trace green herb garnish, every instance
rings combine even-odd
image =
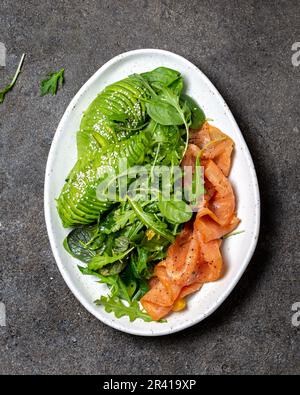
[[[1,92],[0,90],[0,104],[2,104],[4,100],[6,93],[12,89],[16,82],[21,71],[21,70],[24,60],[26,54],[24,53],[22,56],[15,74],[10,84],[5,87]]]
[[[106,312],[110,313],[113,312],[116,317],[120,318],[124,316],[128,316],[131,322],[139,318],[147,322],[151,322],[152,320],[150,316],[146,313],[141,310],[137,301],[132,301],[129,305],[125,305],[120,298],[116,297],[109,297],[101,296],[101,298],[95,301],[96,305],[100,305],[104,306]]]

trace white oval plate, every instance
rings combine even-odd
[[[154,49],[141,49],[122,54],[109,61],[92,76],[78,92],[69,105],[60,122],[52,143],[46,169],[44,198],[46,223],[52,249],[59,269],[65,281],[73,293],[89,312],[106,324],[119,330],[136,335],[155,336],[173,333],[191,326],[201,321],[217,309],[234,288],[247,266],[253,254],[258,239],[260,216],[260,202],[258,185],[253,162],[240,130],[232,114],[220,94],[204,74],[194,65],[182,57],[170,52]],[[92,276],[82,276],[77,267],[78,261],[70,256],[63,248],[63,240],[69,231],[62,227],[56,208],[55,199],[59,194],[66,177],[76,160],[76,135],[83,112],[104,87],[133,73],[140,73],[153,69],[159,66],[170,67],[181,72],[184,77],[187,93],[193,97],[205,111],[206,116],[213,119],[212,123],[230,136],[235,142],[236,146],[230,178],[236,192],[238,207],[238,215],[242,221],[239,228],[245,232],[225,240],[222,249],[226,268],[223,278],[216,282],[205,284],[201,290],[190,297],[188,301],[188,308],[184,311],[170,315],[165,323],[146,323],[139,319],[131,323],[127,317],[119,319],[105,312],[103,308],[95,305],[93,301],[108,292],[106,286],[98,284]]]

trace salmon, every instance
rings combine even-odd
[[[218,222],[222,225],[226,225],[231,221],[235,211],[235,198],[231,184],[228,179],[223,173],[220,168],[216,165],[214,161],[209,160],[205,168],[205,176],[214,187],[216,192],[213,199],[208,202],[208,206],[218,219]]]
[[[234,191],[228,178],[231,165],[231,160],[234,144],[233,140],[217,128],[206,122],[200,130],[192,130],[190,136],[190,143],[181,164],[183,166],[192,166],[193,171],[198,156],[204,169],[205,193],[203,200],[198,207],[198,211],[194,218],[186,224],[181,232],[176,238],[174,242],[168,249],[166,258],[155,267],[153,276],[149,283],[150,289],[141,299],[141,304],[153,320],[159,320],[173,311],[177,311],[186,305],[184,299],[189,295],[197,291],[206,283],[216,281],[222,277],[223,269],[223,261],[220,249],[223,236],[233,231],[241,221],[236,215],[236,207]],[[191,179],[184,180],[186,188],[186,183],[191,183]]]
[[[190,143],[197,146],[200,150],[204,150],[201,156],[203,160],[208,159],[213,159],[214,161],[221,170],[226,177],[229,175],[231,163],[231,157],[234,145],[234,143],[232,139],[217,128],[211,125],[206,121],[200,130],[191,132]]]

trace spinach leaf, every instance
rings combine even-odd
[[[177,96],[180,96],[182,92],[184,85],[183,79],[184,78],[180,77],[168,86]]]
[[[166,224],[156,218],[153,214],[149,213],[147,213],[144,211],[139,203],[134,201],[129,198],[131,197],[127,197],[128,200],[140,221],[144,223],[148,228],[152,229],[155,233],[160,235],[165,238],[170,242],[172,243],[174,241],[174,237],[170,231],[166,228]]]
[[[148,281],[144,280],[145,279],[140,279],[139,281],[138,279],[138,284],[137,291],[134,295],[132,299],[133,301],[136,300],[140,300],[142,296],[144,296],[149,290],[149,288]]]
[[[140,75],[147,80],[155,89],[159,90],[163,88],[164,87],[168,86],[178,79],[180,77],[180,73],[178,71],[170,69],[170,68],[163,67],[159,67],[149,72],[143,73]]]
[[[181,200],[175,200],[174,198],[170,200],[165,200],[161,199],[158,203],[159,208],[162,215],[170,222],[174,224],[187,222],[191,219],[192,215],[192,211],[191,207]]]
[[[124,252],[129,248],[129,238],[124,235],[119,235],[121,236],[118,236],[114,239],[114,243],[112,248],[114,253],[116,254]]]
[[[146,107],[149,115],[154,121],[162,125],[183,125],[183,119],[175,108],[167,102],[161,100],[157,98],[153,98],[146,103]]]
[[[144,273],[147,269],[148,254],[147,250],[141,247],[137,247],[137,254],[133,254],[131,258],[130,265],[130,267],[135,277],[135,278],[140,279],[144,277]]]
[[[101,298],[95,301],[96,305],[102,305],[105,309],[105,311],[109,313],[113,312],[116,318],[120,318],[124,316],[128,316],[131,322],[139,318],[147,322],[151,322],[152,320],[150,316],[146,313],[141,310],[137,301],[132,301],[129,305],[125,305],[120,298],[116,297],[109,297],[101,296]]]
[[[181,97],[182,101],[187,104],[191,111],[191,122],[190,126],[192,129],[196,129],[201,128],[201,127],[204,123],[206,119],[204,112],[198,104],[189,96],[185,94],[182,94]]]
[[[63,244],[66,250],[74,257],[86,263],[90,261],[92,257],[96,255],[97,251],[101,249],[105,242],[105,236],[101,234],[97,234],[98,229],[96,224],[95,226],[84,226],[73,229],[64,240]]]

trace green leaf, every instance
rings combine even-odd
[[[110,289],[110,296],[113,297],[119,297],[129,302],[131,301],[131,297],[130,297],[126,286],[118,274],[116,275],[111,275],[105,276],[98,273],[89,269],[84,267],[78,266],[78,267],[82,274],[87,275],[91,275],[95,276],[100,279],[99,283],[103,283],[108,285]]]
[[[161,97],[161,101],[162,100],[168,103],[172,106],[177,110],[178,114],[181,118],[186,130],[186,136],[184,152],[182,157],[183,157],[187,149],[189,140],[189,127],[191,115],[191,112],[188,110],[186,105],[185,105],[181,108],[179,100],[179,96],[174,93],[171,89],[167,87],[162,89]]]
[[[149,115],[154,121],[162,125],[183,125],[183,119],[175,108],[167,102],[165,102],[157,98],[155,98],[150,100],[150,101],[146,103],[146,107]]]
[[[23,54],[19,63],[18,67],[14,76],[10,84],[9,84],[1,91],[0,92],[0,103],[1,105],[4,101],[5,96],[7,92],[11,90],[15,84],[21,71],[21,68],[23,64],[25,56],[25,54]]]
[[[129,238],[124,235],[120,235],[114,239],[113,247],[112,248],[114,253],[117,254],[125,252],[129,247]]]
[[[135,254],[132,255],[130,263],[130,266],[135,277],[139,279],[143,278],[144,276],[143,275],[146,270],[147,270],[147,266],[148,256],[149,256],[148,252],[145,248],[139,247],[137,247],[137,255]]]
[[[114,262],[103,267],[99,269],[98,268],[98,273],[104,276],[109,276],[116,275],[122,272],[126,266],[128,262],[121,260],[120,261]]]
[[[130,248],[130,249],[123,253],[112,256],[104,255],[98,255],[94,256],[90,262],[89,261],[88,268],[91,270],[98,270],[107,265],[118,261],[121,260],[128,254],[132,251],[134,247]]]
[[[101,298],[95,301],[96,305],[102,305],[107,313],[114,313],[116,318],[120,318],[124,316],[128,316],[130,321],[134,321],[139,318],[147,322],[151,322],[152,320],[150,316],[146,313],[141,310],[137,301],[132,301],[129,305],[125,305],[120,298],[116,297],[109,297],[101,296]]]
[[[104,233],[108,234],[116,232],[124,228],[125,226],[134,222],[136,218],[135,213],[133,210],[129,209],[123,205],[111,211],[101,223],[100,228],[103,232]]]
[[[179,79],[180,75],[181,74],[177,71],[169,68],[163,67],[159,67],[149,72],[143,73],[140,75],[147,80],[153,87],[159,90],[170,85],[171,84],[175,81]]]
[[[191,122],[190,126],[192,129],[196,129],[201,128],[201,127],[204,123],[206,119],[204,111],[201,108],[191,97],[185,94],[181,94],[181,99],[187,104],[191,111]]]
[[[170,222],[174,224],[178,224],[186,222],[190,220],[192,216],[192,211],[191,207],[181,200],[177,200],[173,199],[169,200],[165,200],[161,199],[158,203],[159,208],[162,215]]]
[[[97,226],[84,226],[73,229],[64,240],[63,244],[66,250],[75,258],[87,263],[96,255],[96,251],[100,249],[104,242],[105,236],[97,234]]]
[[[137,301],[141,299],[141,297],[145,295],[149,290],[149,288],[148,281],[147,281],[143,279],[139,279],[138,282],[138,289],[134,296],[132,300],[137,300]]]
[[[184,85],[183,79],[184,78],[180,77],[171,84],[168,87],[178,96],[180,96],[182,92]]]
[[[99,273],[92,270],[87,267],[79,266],[78,264],[78,268],[82,274],[87,275],[91,275],[95,276],[100,279],[102,283],[105,283],[111,285],[115,284],[116,278],[115,276],[105,276]]]
[[[174,237],[171,232],[168,231],[164,223],[154,217],[154,215],[150,213],[146,213],[142,208],[139,203],[132,200],[128,197],[127,198],[140,221],[144,223],[148,228],[152,229],[155,233],[160,235],[165,238],[171,243],[174,241]]]
[[[64,69],[62,68],[57,72],[49,73],[47,78],[41,81],[40,86],[40,92],[41,96],[48,94],[56,95],[58,88],[63,86],[64,80]]]

